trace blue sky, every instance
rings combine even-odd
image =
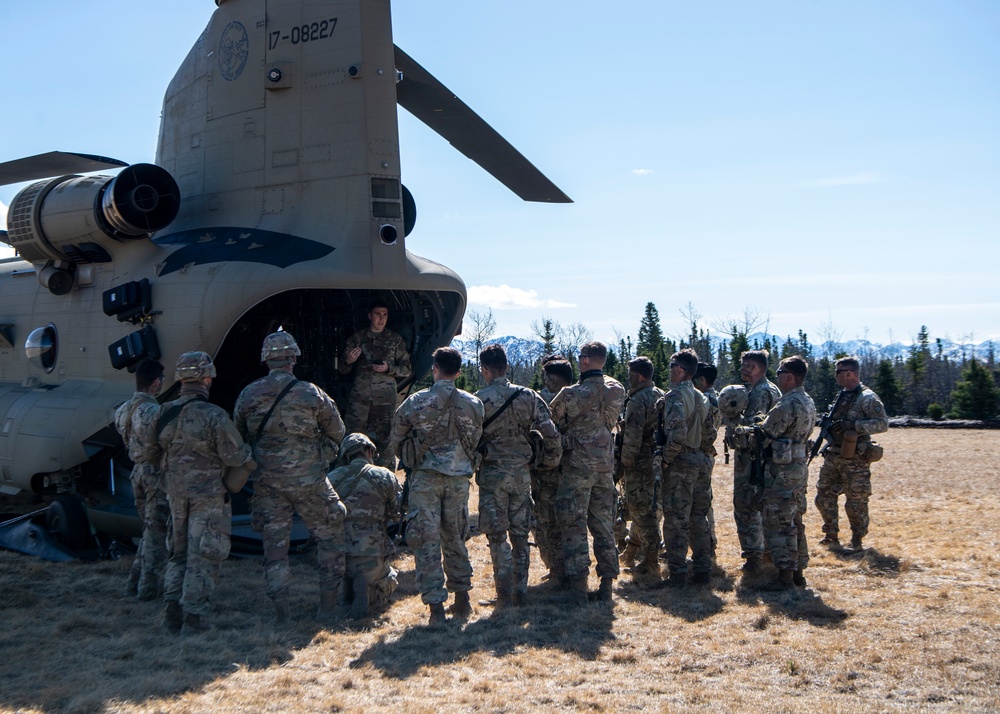
[[[401,109],[402,178],[418,201],[418,221],[408,249],[454,267],[470,288],[470,309],[493,308],[500,334],[528,335],[531,322],[547,315],[563,323],[585,322],[600,339],[636,333],[647,300],[657,304],[666,333],[680,336],[687,328],[680,311],[691,302],[707,327],[717,328],[749,311],[768,317],[771,332],[794,334],[909,341],[925,323],[935,337],[1000,339],[997,269],[1000,257],[1000,5],[994,2],[717,2],[637,1],[616,10],[606,2],[569,1],[485,3],[448,0],[395,0],[394,40],[496,128],[576,201],[570,205],[525,204]],[[0,54],[9,74],[0,117],[1,161],[55,149],[105,154],[133,162],[153,160],[163,89],[216,6],[213,0],[141,2],[55,0],[48,3],[4,3],[0,23],[7,30]],[[8,205],[18,187],[0,187],[0,201]]]

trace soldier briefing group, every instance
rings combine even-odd
[[[592,340],[579,348],[579,377],[568,359],[548,356],[542,364],[543,389],[537,393],[507,380],[508,360],[500,344],[488,345],[478,357],[485,386],[473,395],[455,386],[463,356],[451,347],[433,352],[433,385],[397,404],[397,381],[411,375],[410,358],[402,338],[387,328],[389,307],[377,301],[368,310],[369,326],[348,338],[339,367],[342,374],[355,374],[345,426],[335,403],[321,388],[292,374],[301,351],[291,333],[277,332],[265,337],[260,354],[270,373],[247,386],[238,397],[232,417],[207,400],[216,369],[206,352],[186,352],[176,362],[177,400],[157,405],[165,369],[149,359],[136,367],[136,393],[117,410],[115,422],[135,466],[131,477],[144,533],[125,590],[142,600],[164,599],[162,626],[171,632],[194,633],[205,630],[211,595],[230,547],[231,494],[240,492],[252,474],[252,527],[262,535],[264,578],[277,625],[291,618],[289,551],[294,513],[298,513],[315,543],[319,585],[317,619],[364,618],[387,608],[397,583],[389,525],[402,532],[414,555],[417,585],[433,626],[471,616],[472,566],[468,555],[470,479],[477,478],[479,529],[487,538],[493,570],[494,598],[480,603],[504,609],[527,602],[531,535],[547,572],[542,583],[569,606],[611,601],[621,566],[650,588],[710,585],[717,547],[712,489],[718,431],[733,454],[733,509],[745,574],[751,586],[771,590],[803,589],[809,556],[803,523],[809,462],[822,446],[823,461],[814,502],[823,520],[823,546],[860,554],[869,526],[870,464],[882,458],[882,449],[871,437],[889,428],[882,401],[860,381],[860,362],[851,356],[836,361],[836,378],[841,390],[811,443],[818,411],[802,386],[809,366],[797,355],[780,361],[774,384],[767,379],[768,352],[754,349],[741,355],[741,384],[714,391],[717,370],[688,348],[671,355],[666,391],[653,383],[653,363],[644,356],[628,361],[628,388],[603,373],[608,347]],[[849,545],[841,547],[837,500],[844,493],[851,534]],[[600,587],[590,593],[591,542]],[[397,459],[406,476],[406,496],[395,471]]]

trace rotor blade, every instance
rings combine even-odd
[[[18,159],[0,164],[0,185],[4,185],[69,174],[86,173],[109,168],[116,169],[128,166],[127,163],[111,158],[79,153],[53,151],[44,154]]]
[[[397,85],[397,103],[447,140],[463,154],[478,164],[525,201],[572,203],[571,199],[470,108],[421,66],[395,45],[395,68],[402,73],[402,79]]]

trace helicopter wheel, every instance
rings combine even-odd
[[[73,550],[81,550],[89,546],[90,536],[90,530],[85,508],[80,500],[72,496],[66,495],[60,495],[47,507],[46,520],[46,527],[49,533],[65,546]]]

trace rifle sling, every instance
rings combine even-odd
[[[276,407],[293,386],[301,380],[295,379],[290,381],[278,395],[268,411],[265,415],[258,428],[254,437],[253,444],[256,445],[259,441],[264,429]]]
[[[449,416],[449,426],[451,419],[451,408],[459,390],[456,387],[449,397],[444,406],[441,413],[422,443],[419,451],[416,455],[414,464],[410,466],[411,470],[416,470],[429,449],[430,449],[432,437],[437,434],[441,421],[445,416]]]
[[[193,398],[179,405],[174,405],[161,415],[157,421],[157,437],[159,437],[168,425],[177,418],[185,407],[192,402],[197,401],[209,401],[203,396],[197,393]]]
[[[486,430],[512,403],[521,393],[528,391],[524,388],[519,386],[515,386],[515,391],[489,418],[485,420],[482,426],[482,435],[479,442],[479,448],[489,442],[486,437]]]

